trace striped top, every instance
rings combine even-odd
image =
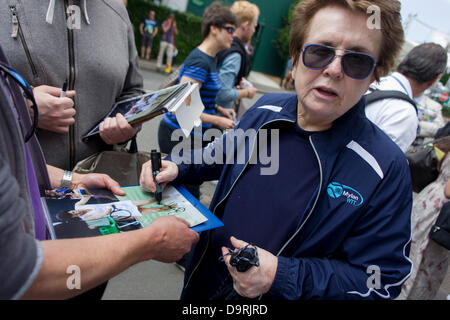
[[[202,85],[199,92],[200,96],[205,108],[203,112],[208,114],[215,115],[216,113],[216,98],[221,85],[220,79],[216,67],[215,58],[206,54],[197,48],[195,48],[188,56],[183,63],[181,67],[178,82],[184,76],[191,78],[200,82]],[[166,113],[164,119],[168,124],[175,128],[180,128],[175,116],[170,113]],[[205,129],[211,128],[211,124],[202,123],[202,128]]]

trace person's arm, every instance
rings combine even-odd
[[[167,263],[177,261],[191,249],[191,245],[198,241],[199,235],[189,228],[189,224],[185,220],[172,216],[165,216],[157,219],[149,226],[139,230],[122,233],[88,238],[42,241],[42,246],[44,254],[43,263],[39,273],[31,286],[22,297],[22,299],[65,299],[82,293],[106,281],[131,266],[139,262],[152,259]],[[70,277],[79,276],[81,289],[69,289]],[[73,270],[77,270],[78,274],[75,274]]]
[[[0,299],[60,299],[72,297],[88,290],[104,282],[133,264],[145,260],[152,259],[164,262],[173,262],[178,260],[191,249],[191,245],[198,240],[198,234],[189,228],[187,222],[179,218],[172,216],[158,218],[148,227],[138,230],[118,234],[87,238],[44,241],[40,242],[24,231],[29,228],[24,223],[24,218],[32,215],[32,207],[23,195],[25,191],[20,189],[10,167],[0,158],[0,177],[2,182],[0,189],[0,239],[3,244],[0,248],[0,256],[5,257],[0,264],[0,278],[2,285],[0,289]],[[81,289],[70,289],[73,266],[79,271]]]
[[[166,33],[169,29],[171,24],[166,19],[162,24],[161,26],[162,28],[163,33]]]
[[[153,34],[153,37],[157,37],[156,36],[158,32],[158,26],[155,26]]]
[[[112,178],[105,174],[94,173],[86,174],[73,173],[72,178],[72,183],[71,187],[74,188],[80,187],[82,186],[94,188],[103,188],[111,190],[114,193],[120,195],[124,195],[125,193],[120,187],[119,183],[112,179]],[[52,188],[60,188],[62,177],[63,179],[64,170],[50,165],[47,165],[48,174]]]
[[[220,129],[225,130],[232,129],[236,124],[233,120],[227,117],[223,116],[211,115],[206,113],[202,113],[200,117],[203,123],[208,123],[220,128]]]
[[[442,106],[437,102],[426,96],[422,96],[421,103],[423,106],[423,112],[425,112],[425,118],[431,117],[432,121],[428,120],[423,120],[419,121],[419,137],[434,137],[439,129],[443,127],[446,122],[443,118],[442,113]],[[422,107],[420,104],[418,108]]]
[[[217,98],[217,103],[222,106],[229,108],[231,107],[234,100],[239,97],[239,92],[235,85],[236,79],[238,75],[240,69],[241,63],[241,57],[239,53],[232,53],[225,57],[218,71],[221,82],[221,87],[218,93]]]
[[[168,154],[162,162],[162,168],[156,178],[157,182],[164,186],[170,182],[177,184],[189,183],[196,184],[206,181],[215,180],[219,179],[228,156],[227,152],[232,156],[236,153],[235,149],[231,150],[227,150],[225,146],[235,146],[232,148],[239,148],[236,146],[247,141],[246,136],[241,134],[243,131],[239,124],[235,127],[222,135],[219,130],[216,130],[218,134],[212,142],[202,149],[202,162],[198,163],[195,159],[195,153],[185,149],[181,150],[180,154]],[[143,165],[140,178],[140,184],[143,189],[152,192],[156,190],[152,175],[151,164],[150,160]],[[220,161],[215,160],[220,159]]]
[[[0,299],[17,299],[22,296],[38,273],[41,267],[42,249],[39,242],[31,234],[27,234],[23,231],[28,226],[24,222],[31,220],[33,215],[31,204],[26,202],[26,197],[27,191],[21,189],[17,180],[16,176],[13,175],[14,170],[8,165],[9,161],[5,161],[7,155],[2,148],[0,155],[0,243],[0,255],[1,259],[0,266]],[[32,226],[28,225],[29,230]]]
[[[266,100],[263,96],[246,112],[239,123],[232,129],[223,134],[219,134],[215,139],[202,150],[202,162],[198,163],[195,159],[195,153],[183,149],[180,155],[174,153],[167,155],[162,163],[162,168],[156,177],[157,181],[164,186],[170,182],[177,184],[189,183],[196,184],[206,181],[215,180],[219,179],[225,164],[229,160],[237,154],[237,150],[248,142],[251,146],[251,138],[244,133],[251,128],[252,130],[255,117],[254,111],[260,106],[266,104]],[[153,193],[156,189],[153,179],[150,160],[143,165],[140,178],[140,184],[142,188]],[[231,146],[232,148],[227,150],[227,146]],[[219,158],[222,161],[214,161]]]
[[[170,182],[177,184],[184,183],[199,183],[205,181],[219,179],[225,162],[221,161],[217,162],[210,158],[213,154],[221,159],[226,159],[225,148],[227,144],[227,137],[234,142],[234,136],[228,132],[212,142],[206,147],[202,149],[202,163],[197,163],[194,159],[194,153],[189,150],[179,156],[184,160],[180,161],[170,154],[162,162],[162,167],[156,177],[156,181],[164,188]],[[153,178],[151,160],[143,164],[140,177],[140,186],[145,190],[151,192],[155,192],[156,188]]]
[[[252,99],[258,90],[252,86],[248,86],[247,88],[236,88],[235,83],[240,70],[241,63],[242,59],[240,53],[231,53],[224,59],[220,67],[219,71],[219,75],[222,85],[217,97],[217,102],[218,104],[227,108],[231,108],[234,100],[237,99],[247,98]]]
[[[178,31],[175,19],[173,22],[174,30],[174,35],[178,35]]]
[[[234,121],[234,120],[236,117],[236,113],[234,109],[232,108],[224,108],[218,105],[216,105],[216,111],[223,116],[230,119]]]
[[[258,89],[250,85],[250,86],[247,87],[242,89],[238,89],[239,94],[238,95],[238,99],[246,98],[251,99],[252,99],[258,90]]]
[[[139,26],[140,34],[143,35],[144,33],[143,26],[144,28],[144,23],[141,23]]]

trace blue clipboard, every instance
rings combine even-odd
[[[181,186],[175,186],[174,184],[175,189],[179,192],[198,210],[209,220],[190,228],[195,231],[199,232],[224,226],[223,222],[220,220],[185,188]]]

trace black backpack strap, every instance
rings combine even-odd
[[[367,105],[373,102],[385,99],[398,99],[406,101],[413,105],[417,115],[418,113],[417,106],[415,101],[412,99],[406,94],[400,91],[390,90],[373,90],[373,91],[369,93],[364,95],[366,101],[366,105]]]
[[[137,134],[132,138],[131,137],[131,142],[128,153],[137,153],[138,151],[137,142],[136,138]]]

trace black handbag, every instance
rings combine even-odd
[[[405,154],[409,164],[411,175],[413,191],[418,193],[419,192],[432,182],[437,179],[439,173],[437,168],[439,161],[436,148],[432,142],[423,146],[418,147],[410,151]]]
[[[142,165],[146,162],[150,160],[150,153],[145,151],[138,151],[137,149],[136,136],[131,141],[129,150],[125,147],[119,150],[115,150],[105,151],[94,154],[89,157],[78,162],[74,168],[73,172],[84,174],[93,173],[105,173],[115,180],[122,186],[139,185],[139,181]]]
[[[435,223],[432,227],[430,231],[430,238],[440,245],[444,247],[450,251],[450,202],[446,202],[443,206]]]

